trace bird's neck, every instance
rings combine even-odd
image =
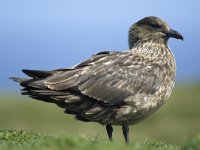
[[[139,49],[137,50],[143,49],[149,51],[150,49],[157,48],[161,48],[163,47],[168,48],[167,44],[168,43],[162,40],[160,41],[147,40],[149,41],[138,41],[136,42],[132,45],[129,44],[129,50],[134,50]]]
[[[129,50],[132,51],[134,53],[138,53],[139,55],[150,58],[153,60],[159,60],[173,59],[173,55],[171,51],[168,47],[166,42],[161,41],[159,42],[149,41],[147,42],[139,42],[135,43],[133,47]],[[170,60],[172,61],[174,60]]]
[[[150,33],[145,31],[145,30],[142,32],[137,31],[131,32],[133,30],[130,30],[129,33],[128,41],[129,47],[129,49],[133,49],[134,47],[138,47],[138,45],[141,46],[139,45],[144,45],[144,46],[149,44],[149,43],[157,45],[163,45],[167,46],[167,43],[169,38],[164,34],[157,32],[159,33],[155,33],[149,34]]]

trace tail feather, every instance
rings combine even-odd
[[[54,71],[46,71],[28,70],[23,70],[23,72],[32,77],[30,78],[25,78],[11,77],[10,79],[16,82],[20,82],[18,83],[23,87],[21,90],[21,94],[24,95],[28,95],[28,96],[38,100],[54,103],[60,106],[65,107],[66,104],[73,103],[80,101],[82,97],[81,97],[79,92],[75,89],[61,90],[55,90],[49,89],[47,85],[45,84],[46,78],[44,77],[48,77]]]
[[[27,78],[23,78],[13,77],[8,78],[16,82],[22,83],[31,79]]]
[[[31,70],[23,69],[22,72],[31,77],[35,79],[44,78],[45,78],[52,75],[53,73],[53,71],[49,71],[35,70]]]

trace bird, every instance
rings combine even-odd
[[[178,32],[172,29],[165,21],[158,17],[152,16],[148,16],[131,25],[128,32],[128,50],[124,51],[103,51],[91,56],[91,57],[72,67],[68,68],[64,68],[47,71],[43,70],[34,70],[24,69],[22,70],[28,77],[23,78],[11,77],[11,79],[17,82],[22,86],[21,93],[23,95],[27,95],[32,98],[37,100],[56,104],[58,106],[64,109],[64,113],[74,115],[76,119],[82,121],[99,123],[105,126],[109,140],[113,142],[113,126],[122,126],[122,132],[126,143],[129,143],[129,125],[133,125],[138,123],[145,119],[160,108],[167,100],[171,94],[173,88],[175,84],[176,72],[176,62],[173,54],[168,45],[169,38],[181,39],[183,42],[183,36]]]

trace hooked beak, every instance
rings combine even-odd
[[[181,39],[183,42],[183,36],[178,32],[172,29],[170,29],[167,34],[168,37],[172,37],[177,39]]]

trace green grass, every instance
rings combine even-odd
[[[180,149],[176,146],[171,145],[162,143],[163,142],[147,140],[143,142],[139,143],[136,143],[128,145],[122,142],[115,142],[111,143],[107,141],[98,139],[99,138],[92,138],[92,139],[84,137],[54,136],[49,136],[38,134],[31,133],[27,132],[17,131],[7,131],[3,130],[5,131],[0,131],[0,149],[7,150],[5,149],[11,150],[24,149],[28,150],[29,149],[38,149],[42,150],[49,149],[47,150],[64,149],[68,149],[87,150],[89,149],[94,150],[92,149],[99,150],[108,150],[106,149],[115,150],[122,150],[120,149],[127,150],[131,149],[138,150],[176,150]]]
[[[82,137],[58,136],[50,136],[32,133],[31,132],[15,131],[9,131],[3,130],[1,131],[0,132],[0,149],[5,150],[21,150],[19,149],[30,150],[36,149],[45,150],[65,149],[76,150],[90,150],[88,149],[94,150],[92,149],[99,150],[108,150],[106,149],[113,150],[167,150],[199,150],[200,148],[200,134],[192,138],[191,138],[180,146],[173,145],[164,143],[156,140],[146,140],[143,142],[131,143],[128,145],[122,142],[110,142],[97,138],[99,137],[91,138]]]
[[[59,108],[55,105],[37,101],[24,96],[8,93],[0,96],[0,149],[15,149],[17,144],[17,148],[30,149],[38,149],[38,147],[42,147],[44,149],[55,149],[64,149],[64,147],[68,147],[72,149],[74,144],[74,149],[86,149],[87,145],[90,145],[91,149],[133,149],[139,149],[143,150],[157,147],[157,149],[167,149],[200,150],[198,143],[200,143],[198,133],[200,133],[200,108],[199,110],[200,102],[200,85],[188,85],[175,88],[169,100],[161,109],[146,120],[136,125],[130,127],[130,146],[125,145],[121,130],[122,127],[114,126],[114,136],[113,134],[114,142],[109,144],[104,126],[94,123],[82,122],[75,120],[73,116],[64,114],[63,109]],[[13,130],[13,132],[9,132],[8,130]],[[172,145],[165,144],[163,143],[169,143]],[[187,138],[189,141],[185,142]],[[18,131],[24,131],[22,132],[16,132]],[[35,133],[41,133],[39,134],[33,134]],[[193,137],[195,138],[188,138]],[[151,140],[144,140],[149,139]]]

